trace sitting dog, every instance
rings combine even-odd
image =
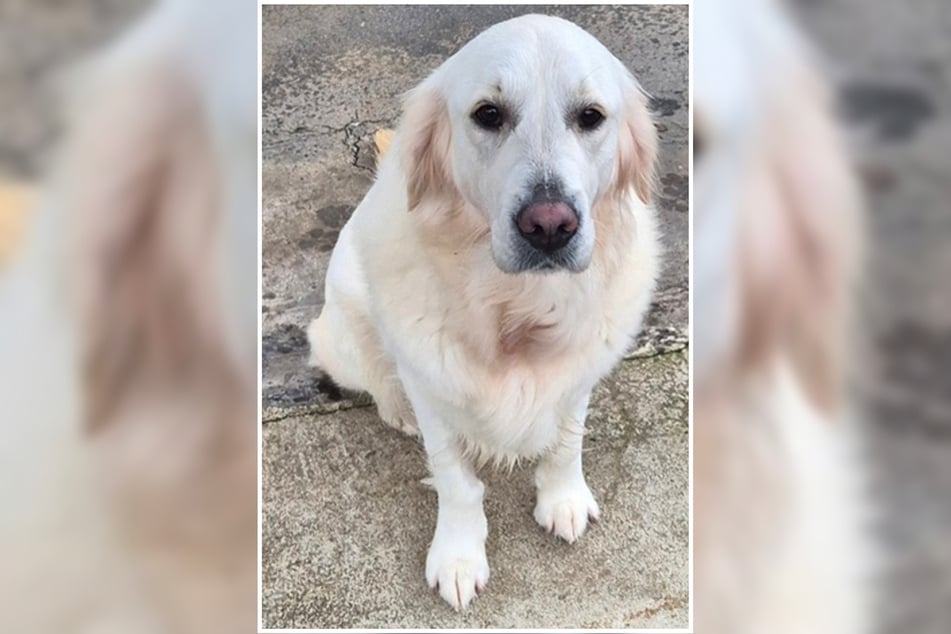
[[[422,437],[438,499],[438,519],[426,563],[426,579],[455,609],[465,608],[490,577],[484,547],[488,526],[482,507],[483,487],[473,468],[489,460],[511,463],[522,457],[537,458],[535,519],[545,530],[574,543],[600,511],[583,477],[581,450],[587,406],[593,388],[614,367],[631,344],[647,308],[658,271],[659,245],[651,195],[657,140],[645,97],[633,75],[597,40],[570,21],[531,14],[495,25],[464,46],[409,94],[391,151],[381,160],[376,181],[341,232],[328,266],[323,313],[308,327],[312,363],[342,387],[370,392],[385,422]]]

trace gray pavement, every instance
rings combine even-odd
[[[266,627],[686,627],[688,605],[687,210],[688,189],[687,12],[684,7],[271,7],[263,11],[264,430],[263,435],[263,614]],[[422,572],[436,512],[436,495],[419,481],[426,476],[425,459],[418,443],[382,425],[365,396],[348,395],[340,401],[323,392],[305,366],[306,346],[303,328],[320,311],[325,266],[340,228],[371,184],[373,163],[372,132],[395,125],[400,96],[474,35],[493,23],[527,12],[553,13],[571,19],[594,34],[634,71],[652,97],[661,143],[659,212],[667,254],[660,289],[637,350],[598,390],[592,406],[585,458],[588,481],[604,510],[604,520],[571,547],[544,534],[534,523],[530,466],[506,473],[485,469],[489,561],[493,571],[487,590],[466,613],[456,614],[426,587]]]
[[[457,614],[427,587],[423,574],[426,552],[436,520],[436,494],[420,481],[428,475],[420,443],[381,424],[373,408],[359,406],[322,414],[304,410],[264,424],[262,591],[265,627],[361,628],[686,627],[688,599],[687,556],[688,530],[687,365],[684,351],[627,362],[598,389],[593,404],[585,457],[587,479],[603,509],[603,519],[572,546],[544,533],[534,522],[532,471],[526,464],[510,473],[486,468],[481,474],[486,484],[486,512],[489,522],[487,553],[492,571],[487,589],[465,613]]]

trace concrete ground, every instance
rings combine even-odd
[[[688,618],[688,441],[687,354],[687,12],[685,7],[311,7],[267,6],[263,13],[264,364],[263,497],[263,617],[265,627],[686,627]],[[597,390],[591,410],[586,458],[587,478],[604,511],[603,521],[572,546],[546,535],[533,521],[534,493],[528,464],[508,473],[484,470],[489,534],[487,552],[492,572],[488,588],[468,612],[456,614],[427,587],[422,573],[436,514],[436,494],[420,482],[427,474],[420,444],[382,425],[366,396],[333,401],[305,367],[306,343],[302,328],[321,310],[324,271],[338,231],[371,184],[373,163],[372,132],[396,124],[400,96],[474,35],[495,22],[532,11],[560,14],[587,28],[631,68],[651,95],[661,141],[660,217],[668,256],[659,292],[637,351]]]

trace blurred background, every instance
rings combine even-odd
[[[951,7],[941,0],[915,0],[905,3],[858,0],[798,0],[792,11],[821,52],[838,98],[840,116],[866,199],[868,239],[859,320],[865,328],[869,353],[856,364],[859,398],[869,417],[873,493],[885,506],[877,532],[893,559],[879,607],[884,621],[883,632],[940,633],[951,629],[951,461]]]
[[[256,630],[257,209],[256,2],[245,0],[133,2],[4,0],[0,5],[0,435],[0,631],[67,632],[247,632]]]
[[[4,0],[0,5],[0,111],[0,173],[6,179],[35,179],[39,176],[50,149],[62,131],[61,102],[57,101],[50,79],[59,71],[81,56],[98,50],[144,12],[151,0],[43,0],[36,2],[25,0]]]
[[[749,590],[736,614],[747,615],[774,590],[765,613],[786,616],[772,624],[761,613],[756,623],[772,631],[948,632],[951,627],[951,360],[951,20],[948,3],[940,0],[899,3],[868,0],[792,0],[788,1],[697,0],[694,17],[693,314],[695,473],[695,551],[701,570],[713,551],[724,557],[704,571],[696,591],[703,608],[699,631],[730,607],[704,596],[704,579],[742,577],[737,586]],[[759,487],[734,484],[743,509],[724,510],[731,488],[708,478],[726,473],[725,457],[758,473]],[[767,355],[790,361],[805,397],[791,405],[788,391],[768,402],[777,380]],[[809,531],[818,548],[800,553],[800,568],[778,564],[799,530]],[[713,538],[706,523],[715,515],[723,521]],[[817,501],[815,516],[807,519],[800,510]],[[744,631],[735,620],[715,631]],[[804,411],[826,420],[813,428]],[[743,542],[729,551],[730,530]],[[751,386],[759,410],[749,408]],[[864,482],[851,490],[844,482]]]
[[[822,70],[832,80],[839,124],[845,134],[865,199],[868,236],[859,313],[868,350],[855,372],[859,406],[865,413],[860,431],[868,443],[872,498],[881,511],[873,531],[887,553],[882,590],[874,606],[873,632],[945,633],[951,630],[951,343],[951,19],[947,0],[913,0],[901,3],[872,0],[793,0],[790,13],[821,52]],[[0,570],[0,613],[25,631],[208,631],[231,624],[229,631],[251,631],[255,605],[253,585],[245,582],[254,565],[253,521],[249,523],[248,500],[253,504],[253,447],[237,442],[242,459],[217,472],[225,490],[245,488],[247,498],[236,503],[239,520],[206,525],[201,522],[218,493],[164,515],[163,535],[178,535],[176,527],[197,522],[206,531],[195,552],[208,552],[207,543],[226,542],[213,564],[166,568],[165,582],[145,582],[139,600],[154,604],[103,627],[95,615],[110,612],[107,594],[127,609],[137,602],[121,594],[135,585],[104,562],[118,549],[116,540],[96,538],[96,549],[83,542],[87,516],[103,517],[96,504],[50,483],[58,477],[79,485],[74,472],[57,470],[63,455],[45,451],[71,434],[72,425],[49,425],[55,432],[45,436],[32,433],[45,422],[24,415],[23,403],[68,405],[77,379],[62,371],[57,382],[49,376],[62,361],[69,371],[68,348],[48,350],[49,332],[3,321],[27,302],[6,290],[17,286],[4,279],[27,250],[30,232],[42,211],[37,203],[51,183],[55,151],[66,137],[63,95],[55,79],[63,68],[124,32],[152,4],[146,0],[0,0],[0,290],[0,325],[7,333],[0,350],[3,409],[3,529],[8,529],[24,510],[37,511],[44,502],[68,514],[37,529],[27,522],[4,541],[4,564]],[[82,454],[84,467],[124,457],[130,469],[176,464],[178,427],[171,441],[142,453],[122,448],[101,459],[85,434],[63,451]],[[214,479],[191,463],[171,488],[173,493]],[[198,584],[198,606],[167,588],[210,577]],[[46,278],[25,269],[19,278],[41,285]],[[41,248],[29,266],[38,267],[53,257]],[[88,555],[81,565],[61,557],[66,553]],[[227,419],[250,423],[252,408]],[[82,416],[60,412],[78,431]],[[48,499],[35,495],[40,485],[58,493]],[[245,583],[232,588],[220,580],[243,576]],[[197,454],[197,464],[206,464],[208,440]],[[62,282],[50,283],[49,294],[64,293]],[[209,390],[211,402],[223,398],[217,388]],[[121,556],[120,563],[140,565],[134,557]],[[82,176],[93,181],[97,170],[85,170]],[[201,559],[183,550],[185,562]],[[240,561],[246,565],[222,566],[221,561]],[[24,589],[23,573],[36,584]],[[32,544],[13,539],[32,534]],[[22,391],[23,381],[41,389]],[[233,528],[237,538],[219,539]],[[26,443],[35,441],[39,449],[29,452]],[[158,614],[154,622],[141,615]]]
[[[102,1],[31,2],[27,0],[3,0],[0,4],[0,263],[5,262],[19,245],[21,232],[29,210],[35,183],[39,180],[53,144],[62,132],[62,101],[57,97],[53,78],[69,63],[96,50],[138,16],[148,4],[148,0]]]

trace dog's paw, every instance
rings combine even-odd
[[[489,568],[482,540],[473,541],[465,539],[450,540],[436,538],[428,551],[426,566],[426,578],[430,587],[436,590],[445,601],[458,611],[464,609],[484,588],[489,578]]]
[[[600,519],[600,511],[598,505],[588,487],[583,480],[573,485],[554,487],[538,490],[534,516],[538,524],[547,531],[571,543],[575,542],[585,532],[589,521],[596,522]]]
[[[402,432],[415,437],[421,436],[412,408],[405,398],[401,396],[397,397],[391,397],[377,399],[378,415],[386,424]]]

